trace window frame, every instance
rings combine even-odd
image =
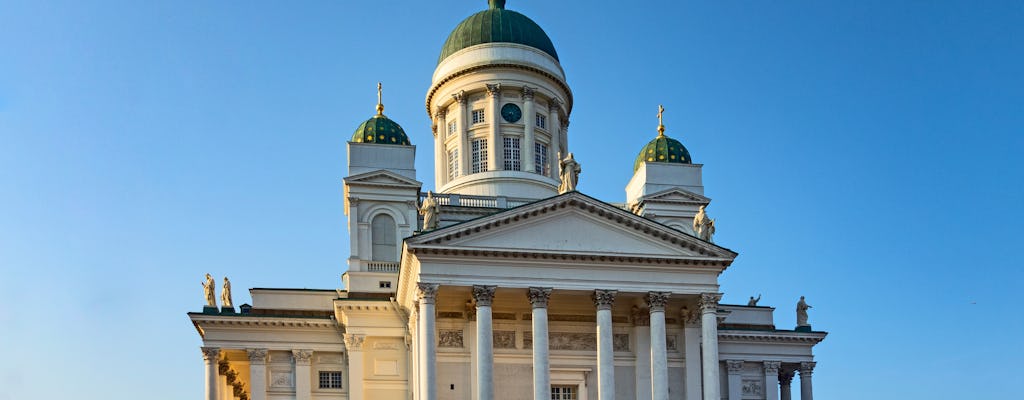
[[[342,370],[318,370],[318,389],[344,389],[344,376]],[[324,385],[326,381],[327,386]]]
[[[522,171],[522,138],[515,136],[503,136],[503,151],[504,155],[503,164],[505,170],[516,171]]]
[[[473,125],[486,123],[486,114],[485,110],[481,108],[482,109],[473,109],[471,112],[471,120]]]
[[[488,171],[488,152],[489,150],[488,141],[485,137],[471,140],[471,173],[479,173]]]

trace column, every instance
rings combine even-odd
[[[685,386],[685,400],[697,400],[701,399],[701,381],[700,328],[699,323],[700,319],[700,315],[696,310],[692,310],[685,306],[680,309],[680,317],[683,323],[684,328]]]
[[[492,400],[494,396],[493,355],[492,304],[496,286],[474,285],[472,289],[474,299],[476,303],[476,327],[477,385],[477,400]]]
[[[766,384],[765,385],[766,400],[779,400],[779,372],[781,365],[781,361],[764,361],[763,364]]]
[[[268,349],[246,349],[250,364],[250,376],[249,380],[250,390],[250,400],[267,400],[267,380],[266,365]]]
[[[791,382],[794,377],[794,371],[780,371],[779,378],[780,400],[792,400],[791,391]]]
[[[742,400],[742,374],[744,361],[740,360],[726,360],[728,372],[728,400]]]
[[[457,125],[459,160],[461,170],[459,176],[468,175],[471,171],[469,163],[471,159],[468,129],[468,109],[467,98],[464,91],[461,91],[452,95],[454,100],[458,103],[459,111]]]
[[[551,165],[551,176],[559,176],[559,161],[567,155],[561,154],[560,141],[560,132],[559,109],[561,103],[558,99],[552,98],[549,103],[548,129],[550,133],[551,137],[550,159]]]
[[[210,347],[201,347],[201,350],[204,362],[205,381],[204,400],[219,400],[219,393],[218,360],[220,352],[220,348]]]
[[[448,174],[447,152],[445,146],[447,132],[446,115],[446,108],[442,107],[438,107],[435,116],[435,128],[434,132],[435,144],[435,188],[439,189],[447,182]]]
[[[417,331],[418,312],[419,306],[418,301],[414,301],[410,313],[407,327],[409,334],[407,338],[411,352],[410,356],[412,361],[410,366],[411,370],[409,384],[409,389],[411,400],[420,400],[418,387],[420,387],[419,378],[420,377],[419,368],[420,346],[418,340]]]
[[[311,400],[312,396],[311,389],[311,358],[314,351],[306,349],[296,349],[292,351],[295,364],[295,380],[294,384],[296,396],[296,400]]]
[[[801,400],[813,400],[812,377],[813,370],[816,365],[816,362],[801,362],[799,371],[801,387]]]
[[[437,400],[436,375],[436,355],[435,298],[440,284],[436,284],[419,282],[417,283],[419,303],[419,344],[421,349],[419,370],[420,374],[420,400]]]
[[[364,353],[362,350],[362,346],[365,339],[365,335],[352,334],[344,334],[344,340],[346,349],[348,364],[349,386],[348,388],[350,400],[364,400],[364,379],[365,375],[364,368]]]
[[[501,85],[500,84],[486,84],[486,89],[490,99],[486,117],[490,130],[488,144],[489,144],[488,171],[496,171],[504,169],[503,150],[503,145],[499,122],[501,117],[499,108]]]
[[[532,307],[532,330],[533,376],[534,400],[549,400],[551,396],[550,389],[549,341],[548,326],[548,317],[547,308],[552,288],[530,287],[527,294]]]
[[[703,355],[702,359],[704,400],[720,400],[720,386],[717,323],[717,309],[718,303],[722,297],[722,293],[703,293],[700,300]]]
[[[233,390],[228,383],[228,373],[230,370],[230,365],[226,359],[223,356],[218,362],[218,370],[219,374],[218,385],[219,383],[218,392],[221,400],[233,400]]]
[[[611,310],[617,291],[613,290],[598,290],[593,293],[593,298],[597,311],[596,319],[597,323],[598,349],[598,400],[614,400],[615,396],[613,339]]]
[[[635,385],[636,399],[652,399],[651,362],[651,342],[650,315],[649,311],[641,309],[638,305],[634,305],[631,310],[631,316],[634,326],[634,336],[636,345],[634,350],[636,359],[635,378]]]
[[[646,299],[650,311],[650,337],[651,347],[650,356],[651,360],[652,394],[652,400],[668,400],[668,374],[665,316],[665,306],[670,296],[670,292],[648,292]]]
[[[524,139],[522,152],[523,160],[523,171],[541,173],[544,171],[536,171],[534,159],[535,141],[536,113],[534,107],[534,89],[524,85],[522,90],[523,106]]]

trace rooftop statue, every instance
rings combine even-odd
[[[700,206],[699,211],[693,221],[693,230],[696,236],[701,239],[709,242],[713,242],[712,238],[715,232],[715,220],[709,218],[705,211],[705,206]]]
[[[421,207],[419,208],[419,212],[423,217],[423,225],[422,230],[427,231],[437,229],[439,222],[439,206],[437,202],[433,197],[431,191],[428,191],[427,196],[423,201]]]
[[[812,307],[805,302],[805,297],[801,296],[798,302],[796,307],[797,319],[797,327],[807,326],[809,327],[807,310]]]
[[[228,277],[224,277],[224,281],[222,289],[221,300],[223,308],[232,308],[233,304],[231,296],[231,285]]]
[[[206,307],[212,307],[216,308],[215,287],[215,283],[213,278],[210,274],[206,274],[206,279],[204,283],[202,283],[204,289],[204,293],[206,301]]]
[[[578,181],[578,177],[581,172],[581,168],[578,162],[574,158],[573,153],[569,152],[567,158],[561,159],[561,152],[558,153],[560,159],[559,166],[559,172],[561,183],[558,189],[559,194],[561,194],[572,191],[576,191]]]
[[[761,298],[761,297],[760,293],[756,299],[752,296],[750,298],[748,302],[747,306],[757,306],[757,304]]]

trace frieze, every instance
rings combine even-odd
[[[573,322],[596,322],[596,315],[575,315],[557,314],[553,314],[548,317],[548,321]]]
[[[397,350],[399,347],[399,343],[391,341],[378,341],[373,344],[373,350]]]
[[[742,396],[764,396],[764,389],[762,384],[760,380],[750,379],[742,379]]]
[[[629,334],[613,334],[613,351],[629,351]]]
[[[461,330],[447,330],[443,329],[438,331],[438,336],[439,342],[438,347],[455,348],[464,348],[463,331]]]
[[[515,320],[516,318],[516,314],[514,313],[493,313],[492,315],[492,319],[499,320]]]
[[[271,387],[275,387],[288,388],[293,387],[292,375],[291,371],[271,371]]]
[[[516,333],[515,331],[502,331],[494,330],[493,333],[493,347],[501,349],[516,349],[515,343]]]
[[[463,319],[465,315],[461,312],[444,311],[440,311],[438,312],[437,313],[437,318],[442,318]]]

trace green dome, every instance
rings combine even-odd
[[[505,0],[489,0],[490,8],[472,15],[464,20],[451,32],[444,45],[439,56],[438,63],[458,51],[479,44],[500,42],[521,44],[541,50],[558,61],[558,56],[550,39],[540,26],[524,15],[514,11],[504,9]]]
[[[351,141],[358,143],[370,143],[400,145],[411,145],[411,144],[403,128],[398,124],[380,113],[364,122],[356,129],[352,136]]]
[[[691,164],[692,160],[688,150],[678,141],[662,134],[658,134],[660,135],[643,147],[637,157],[634,166],[634,173],[643,162],[659,162],[670,163]]]

